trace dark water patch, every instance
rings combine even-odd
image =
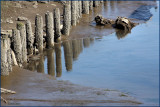
[[[154,7],[155,6],[149,5],[143,5],[141,6],[130,15],[129,18],[132,18],[140,20],[148,21],[153,15],[150,11],[150,9]]]

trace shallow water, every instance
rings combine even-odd
[[[114,32],[116,30],[109,28],[106,32],[105,28],[94,27],[94,23],[90,24],[93,26],[84,26],[84,31],[79,33],[89,35],[88,31],[91,33],[90,37],[83,38],[71,40],[67,40],[61,44],[56,44],[55,49],[45,51],[43,55],[38,62],[31,63],[29,70],[40,72],[45,73],[53,76],[60,80],[68,80],[73,83],[91,87],[119,90],[128,94],[135,97],[144,103],[143,105],[159,105],[159,9],[150,8],[153,15],[151,19],[145,23],[139,25],[132,29],[131,33],[126,34],[125,32],[121,31]],[[104,4],[104,7],[97,13],[101,13],[105,17],[116,18],[116,13],[119,17],[121,11],[125,11],[126,7],[118,9],[118,5],[124,5],[118,2],[108,2],[106,8]],[[128,13],[122,15],[129,17],[131,15]],[[80,28],[84,24],[80,24],[76,29]],[[71,35],[75,34],[79,31],[71,33]],[[125,3],[132,5],[129,1]],[[108,31],[113,34],[108,35]],[[93,31],[96,31],[96,34],[93,34]],[[87,20],[92,20],[92,16],[91,18]]]

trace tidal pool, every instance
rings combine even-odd
[[[30,67],[29,69],[34,71],[37,70],[37,72],[43,72],[52,76],[59,80],[68,80],[73,83],[91,87],[110,89],[117,90],[121,91],[135,97],[139,100],[145,104],[141,105],[159,105],[159,6],[157,9],[149,7],[150,12],[149,13],[151,19],[146,22],[139,25],[133,28],[131,32],[127,34],[122,31],[118,31],[110,28],[107,32],[105,29],[107,28],[98,28],[94,27],[94,23],[91,24],[91,26],[84,26],[84,31],[82,30],[82,26],[80,25],[81,29],[79,32],[83,34],[89,32],[92,34],[88,37],[64,41],[62,44],[56,44],[54,51],[53,49],[45,51],[43,57],[42,55],[38,63],[34,62],[36,66],[35,69]],[[117,1],[115,2],[109,2],[97,13],[101,13],[105,17],[114,18],[118,15],[123,15],[128,17],[134,14],[124,13],[120,14],[120,12],[128,8],[125,7]],[[109,30],[111,34],[106,34]],[[158,7],[160,2],[156,3]],[[131,4],[130,1],[125,3]],[[119,5],[122,8],[118,8]]]

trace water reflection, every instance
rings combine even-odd
[[[86,37],[88,38],[81,39],[67,40],[62,43],[63,48],[61,51],[61,43],[59,43],[55,44],[54,49],[48,49],[44,51],[42,55],[38,56],[37,56],[28,64],[27,69],[32,71],[36,71],[40,73],[44,73],[44,72],[54,77],[61,77],[62,75],[62,59],[62,53],[64,53],[64,60],[66,71],[72,71],[73,61],[77,61],[80,54],[83,50],[83,47],[89,47],[91,43],[92,45],[94,42],[94,38],[92,38]],[[47,63],[47,68],[47,69],[45,67],[46,65],[43,65]],[[47,70],[48,71],[44,71],[46,70]],[[46,61],[46,63],[44,62]],[[56,75],[55,73],[56,71]],[[46,60],[45,59],[46,57]]]
[[[44,57],[45,56],[41,55],[39,61],[39,63],[37,67],[37,72],[42,73],[44,73]]]
[[[54,57],[54,49],[51,49],[47,50],[47,64],[48,70],[48,74],[54,77],[55,77],[55,64],[54,60],[55,62]]]
[[[84,38],[83,40],[83,44],[85,48],[89,47],[90,43],[90,38]]]
[[[65,66],[67,71],[71,71],[72,69],[72,55],[73,57],[72,52],[72,41],[64,41],[63,44],[64,53],[65,61]]]
[[[117,29],[116,34],[117,38],[120,39],[125,38],[130,32],[131,34],[131,31],[125,30],[121,30]]]
[[[56,77],[61,77],[62,73],[62,63],[61,58],[62,60],[61,55],[61,44],[59,43],[60,44],[55,44],[55,48],[56,58]]]

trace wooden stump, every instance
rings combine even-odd
[[[53,48],[54,44],[54,31],[53,26],[54,28],[53,23],[53,13],[51,12],[47,12],[45,15],[46,29],[46,44],[47,48]]]
[[[41,16],[37,14],[35,20],[35,35],[36,45],[38,49],[38,50],[40,53],[43,52],[43,21],[42,16]]]
[[[28,20],[27,19],[26,26],[26,32],[27,46],[27,51],[28,55],[33,54],[33,49],[34,49],[33,45],[34,41],[34,35],[33,37],[32,31],[31,22]]]
[[[54,25],[55,35],[54,40],[57,42],[61,40],[61,32],[60,25],[61,27],[60,20],[60,12],[59,8],[55,8],[57,9],[54,9]]]

